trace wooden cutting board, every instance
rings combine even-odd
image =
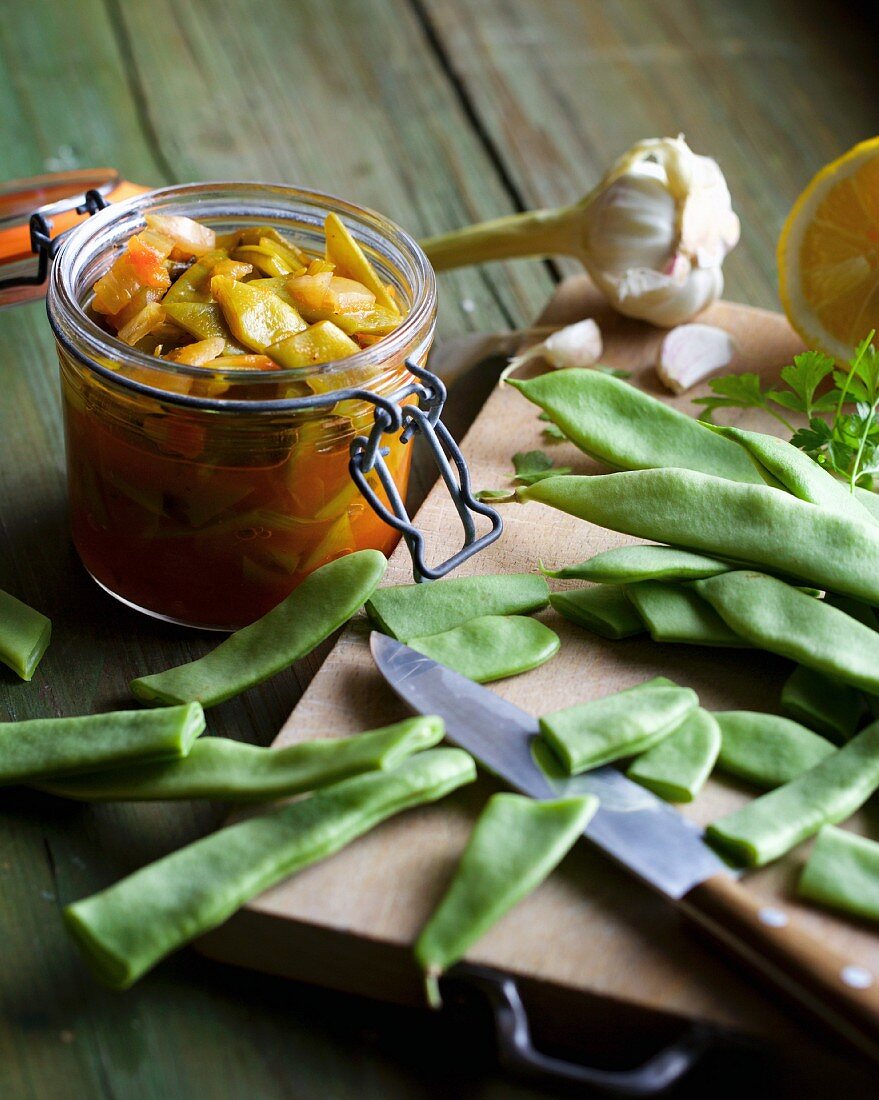
[[[515,974],[548,1030],[564,1031],[566,1021],[587,1016],[607,1027],[620,1018],[639,1023],[685,1017],[794,1040],[800,1035],[788,1012],[681,923],[665,902],[582,843],[545,885],[518,906],[472,949],[470,960]],[[476,815],[494,785],[482,777],[477,783],[435,806],[405,814],[375,830],[338,855],[267,892],[201,943],[216,958],[344,990],[415,1004],[421,1002],[421,985],[409,952],[414,937],[443,892]],[[644,638],[608,642],[567,623],[549,609],[540,616],[562,636],[562,652],[544,667],[492,686],[499,694],[535,714],[612,692],[661,673],[697,690],[706,708],[778,711],[780,686],[791,665],[764,653],[655,644]],[[368,627],[362,617],[348,626],[276,740],[278,746],[318,736],[346,735],[395,721],[406,713],[372,666],[367,646]],[[461,573],[529,571],[539,563],[568,564],[630,540],[534,503],[504,507],[505,531],[500,540],[462,568]],[[600,468],[569,444],[546,444],[536,408],[509,387],[495,388],[462,445],[477,488],[509,486],[512,452],[544,447],[558,463],[588,473]],[[590,315],[598,318],[605,338],[605,363],[630,370],[638,386],[689,413],[704,386],[674,400],[660,385],[653,369],[661,333],[608,311],[584,277],[564,282],[541,320],[564,323]],[[806,852],[803,846],[773,867],[748,875],[748,886],[769,901],[785,904],[818,937],[879,972],[879,938],[867,928],[794,902],[791,889]],[[703,319],[731,331],[740,348],[734,369],[757,371],[769,380],[801,348],[798,339],[779,314],[720,302]],[[448,498],[439,486],[431,492],[417,519],[427,533],[428,561],[444,557],[458,545],[459,528]],[[713,778],[686,813],[702,824],[743,803],[753,792]],[[392,558],[386,584],[411,581],[411,563],[402,544]],[[773,420],[749,415],[738,422],[771,431]]]

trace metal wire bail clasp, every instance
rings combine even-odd
[[[416,397],[418,404],[399,405],[390,399],[369,395],[375,406],[374,424],[368,436],[358,436],[352,441],[349,468],[351,477],[366,500],[383,521],[400,532],[407,543],[413,562],[413,573],[416,581],[439,579],[497,539],[503,531],[503,520],[496,510],[476,500],[472,492],[468,467],[459,447],[439,417],[446,399],[446,387],[435,374],[406,359],[407,370],[419,381],[406,389]],[[424,561],[424,535],[413,523],[385,461],[388,449],[381,446],[382,437],[400,432],[404,444],[418,433],[425,438],[460,519],[463,530],[463,543],[458,551],[436,566],[429,567]],[[376,475],[392,508],[387,507],[366,478],[373,470]],[[490,521],[490,529],[478,538],[473,515],[482,515]]]
[[[62,173],[55,176],[42,176],[19,183],[49,190],[65,187],[73,188],[69,196],[46,204],[33,212],[27,222],[25,239],[30,251],[26,256],[21,250],[24,226],[17,210],[7,217],[0,217],[0,266],[12,273],[0,279],[0,306],[13,306],[41,294],[50,266],[67,235],[81,218],[94,215],[110,204],[107,197],[122,189],[138,193],[145,189],[134,184],[121,184],[118,175],[113,171],[99,187],[90,187],[77,196],[76,189],[80,181],[80,173]],[[53,237],[55,218],[65,227]],[[36,256],[35,271],[31,254]],[[89,173],[87,179],[96,173]]]

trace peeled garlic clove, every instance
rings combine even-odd
[[[594,366],[601,357],[603,346],[600,329],[594,319],[585,319],[557,330],[549,335],[546,339],[532,346],[519,355],[511,359],[501,376],[501,382],[511,373],[524,363],[536,358],[543,359],[556,369],[561,369],[574,367],[586,368]]]
[[[698,323],[678,325],[665,336],[660,347],[657,372],[664,385],[674,393],[681,394],[716,371],[729,366],[737,350],[737,345],[729,333],[715,326]]]

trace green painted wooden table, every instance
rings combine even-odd
[[[684,131],[696,150],[717,156],[727,175],[743,225],[743,241],[728,263],[728,297],[764,306],[775,305],[774,240],[790,203],[817,167],[876,129],[871,29],[857,7],[828,27],[822,5],[794,0],[479,0],[150,0],[3,0],[0,16],[0,176],[8,178],[61,168],[108,164],[145,185],[201,179],[268,179],[317,187],[377,207],[421,236],[475,219],[580,196],[616,154],[637,138]],[[24,791],[4,791],[0,810],[0,1097],[19,1098],[315,1097],[535,1096],[492,1072],[480,1046],[432,1019],[224,968],[184,951],[122,997],[101,990],[87,976],[60,929],[58,904],[89,893],[217,824],[221,806],[72,806]],[[208,639],[140,619],[100,593],[79,567],[66,533],[62,440],[53,347],[41,303],[0,314],[0,583],[53,615],[56,637],[32,686],[0,670],[0,720],[121,706],[130,675],[206,651]],[[442,276],[441,334],[520,327],[538,311],[565,265],[515,263]],[[215,732],[266,744],[292,708],[315,666],[314,659],[214,712]],[[451,399],[458,424],[474,410],[480,388],[462,385]]]

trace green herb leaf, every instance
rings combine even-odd
[[[767,395],[763,392],[760,377],[754,373],[742,373],[718,377],[710,380],[709,385],[715,396],[694,399],[694,404],[705,406],[700,418],[711,422],[714,411],[719,408],[758,408],[767,409]]]
[[[516,494],[514,490],[506,490],[485,489],[477,491],[474,495],[477,501],[485,503],[495,504],[511,502],[516,500]]]
[[[564,441],[568,438],[562,429],[558,425],[551,421],[547,414],[542,414],[540,419],[547,421],[542,433],[548,442],[559,442]]]
[[[821,382],[834,371],[834,361],[819,351],[806,351],[795,356],[792,364],[781,369],[781,378],[789,387],[798,402],[798,409],[794,404],[785,402],[786,407],[801,411],[809,418],[813,408],[816,391]],[[774,394],[772,399],[777,399],[781,394]]]
[[[513,462],[515,470],[514,481],[528,486],[547,477],[571,473],[571,467],[554,467],[553,460],[542,451],[535,450],[528,452],[520,452],[514,455]]]

